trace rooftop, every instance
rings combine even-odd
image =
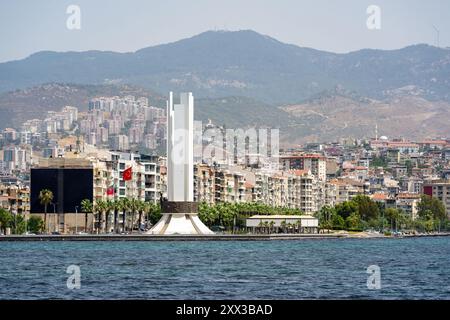
[[[318,219],[313,216],[309,215],[255,215],[248,218],[246,219]]]
[[[40,159],[39,160],[38,165],[34,167],[35,169],[48,168],[91,168],[93,167],[92,162],[86,159],[68,158],[42,158]]]

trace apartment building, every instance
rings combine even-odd
[[[93,162],[94,178],[94,198],[97,200],[114,200],[127,197],[155,203],[160,199],[160,168],[158,162],[158,157],[125,152],[110,152],[110,157],[106,159],[97,159]],[[123,171],[129,168],[132,168],[132,179],[127,181],[123,180]]]
[[[198,164],[194,166],[194,201],[205,202],[211,204],[215,204],[215,172],[214,168],[209,166],[205,164]]]
[[[314,175],[321,181],[326,181],[327,168],[326,166],[327,162],[325,156],[318,154],[303,154],[301,155],[285,155],[280,157],[280,161],[281,165],[284,170],[308,170]]]
[[[424,182],[423,187],[423,194],[431,196],[431,197],[439,199],[445,206],[447,215],[450,216],[450,180],[435,180],[429,181]]]
[[[8,185],[0,184],[0,207],[4,208],[14,214],[24,214],[29,213],[30,207],[30,190],[28,186],[12,185]]]
[[[245,178],[243,173],[235,169],[231,168],[227,168],[225,169],[217,170],[215,174],[215,203],[224,202],[244,202],[246,198]]]
[[[411,217],[414,221],[417,217],[418,207],[420,200],[420,194],[412,193],[401,193],[397,195],[396,200],[396,207],[411,216]]]

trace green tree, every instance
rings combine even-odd
[[[130,200],[131,221],[131,233],[133,232],[135,224],[135,218],[136,212],[138,212],[140,210],[141,202],[139,199],[134,198]]]
[[[334,216],[333,214],[332,221],[333,229],[337,229],[340,230],[345,229],[345,222],[344,218],[340,215],[339,214],[335,214]]]
[[[111,228],[110,227],[109,223],[110,219],[110,213],[115,210],[115,206],[114,201],[110,200],[107,200],[106,203],[106,208],[105,225],[105,232],[107,232],[109,233]]]
[[[44,231],[44,223],[41,217],[37,216],[32,216],[28,219],[27,223],[27,227],[29,231],[33,233],[38,234]]]
[[[208,226],[210,227],[214,224],[217,219],[217,212],[215,209],[215,207],[205,202],[201,202],[199,206],[199,216],[200,220]]]
[[[409,230],[413,228],[413,221],[411,215],[406,213],[401,210],[400,209],[399,214],[398,222],[400,229],[405,230],[405,229]]]
[[[333,228],[333,216],[337,214],[335,208],[334,208],[330,206],[323,206],[319,211],[317,215],[317,217],[319,220],[319,224],[321,229],[326,229],[328,230]]]
[[[338,215],[345,219],[353,213],[357,213],[358,211],[358,204],[354,201],[345,201],[341,203],[340,203],[335,206],[335,210],[337,214]]]
[[[394,208],[388,208],[384,210],[384,215],[390,224],[390,226],[391,230],[395,229],[395,226],[397,226],[399,218],[400,218],[400,213],[398,209]]]
[[[156,204],[152,203],[148,203],[148,206],[147,206],[145,211],[146,215],[146,220],[152,224],[153,225],[157,223],[160,219],[162,215],[161,212],[161,208],[159,203]]]
[[[6,234],[6,229],[10,227],[13,220],[13,217],[11,213],[3,208],[0,208],[0,229],[2,232],[2,234]]]
[[[13,231],[12,229],[13,234],[23,234],[25,233],[27,228],[27,224],[25,220],[25,216],[21,214],[16,214],[13,220]]]
[[[94,212],[96,213],[97,227],[97,233],[101,232],[102,234],[105,230],[105,217],[107,209],[107,205],[106,201],[100,200],[96,200],[94,206]]]
[[[367,196],[365,195],[357,195],[356,197],[352,199],[352,202],[356,203],[357,207],[357,211],[362,220],[368,221],[371,219],[376,219],[379,215],[379,209],[377,203]]]
[[[93,206],[92,202],[88,199],[83,199],[81,202],[81,210],[84,214],[85,212],[85,232],[87,232],[88,228],[87,229],[88,221],[88,214],[93,212]]]
[[[345,221],[346,225],[349,230],[360,230],[361,226],[361,219],[358,213],[354,212],[349,216],[347,217]]]
[[[439,199],[426,195],[422,195],[420,201],[418,205],[418,213],[419,217],[423,219],[425,217],[431,212],[432,218],[438,220],[443,221],[447,218],[444,204]]]
[[[433,219],[429,219],[427,220],[423,220],[422,225],[423,223],[423,229],[424,227],[425,231],[429,232],[433,231],[435,226],[434,224],[434,220]]]
[[[143,223],[142,219],[146,212],[149,208],[150,207],[150,203],[149,202],[141,201],[139,202],[138,213],[138,219],[137,223],[138,231],[141,231],[141,224]]]
[[[407,169],[407,174],[410,175],[412,174],[412,171],[413,165],[411,161],[412,160],[406,160],[405,163],[405,165]]]
[[[124,202],[121,200],[123,199],[118,199],[114,201],[114,231],[115,233],[119,233],[119,213],[124,211]]]
[[[373,157],[370,163],[370,167],[381,167],[386,168],[388,165],[387,159],[382,157]]]
[[[51,190],[47,189],[42,189],[39,194],[39,196],[40,204],[44,206],[44,231],[46,231],[48,227],[47,224],[47,210],[48,206],[53,200],[53,193]]]
[[[118,200],[122,202],[122,207],[123,217],[122,221],[123,225],[123,232],[126,232],[127,225],[126,221],[127,217],[127,213],[128,213],[131,207],[130,199],[126,198],[121,198],[123,199]]]

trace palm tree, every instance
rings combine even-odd
[[[99,208],[99,201],[95,201],[95,204],[94,202],[92,207],[93,219],[93,223],[92,228],[93,232],[94,232],[98,234],[99,232],[98,222],[99,218],[98,218],[100,206]]]
[[[257,233],[261,233],[261,229],[264,228],[264,221],[263,223],[262,219],[258,225],[258,230],[259,232]]]
[[[269,229],[269,233],[272,233],[273,227],[275,223],[274,221],[270,221],[269,226],[270,226]]]
[[[264,226],[265,230],[264,228],[264,232],[265,234],[267,229],[267,233],[270,233],[269,226],[269,222],[267,221],[264,222]]]
[[[159,203],[155,204],[151,204],[150,209],[150,211],[148,215],[148,218],[151,223],[152,224],[157,223],[157,219],[155,219],[159,216],[161,216],[161,204]]]
[[[286,230],[286,220],[282,220],[280,225],[283,231],[283,233],[287,233]]]
[[[230,206],[230,211],[233,221],[232,233],[234,234],[236,231],[236,227],[239,213],[238,208],[236,205],[236,203],[231,203]]]
[[[47,209],[48,205],[52,202],[53,198],[53,194],[51,190],[47,189],[42,189],[39,194],[39,198],[41,206],[42,205],[44,205],[44,229],[46,232],[47,228]]]
[[[299,221],[295,222],[294,227],[295,233],[300,233],[301,224],[301,220],[297,220]]]
[[[99,226],[98,228],[101,233],[104,233],[105,231],[105,217],[107,209],[108,209],[106,201],[101,200],[97,200],[95,205],[96,211],[98,214],[98,219],[97,221]]]
[[[81,211],[85,213],[85,232],[87,232],[88,216],[88,214],[92,212],[93,206],[92,202],[88,199],[83,199],[81,202]]]
[[[291,223],[287,223],[288,233],[290,233],[293,227],[293,224]]]
[[[140,204],[138,212],[139,212],[138,221],[138,228],[139,232],[141,230],[142,218],[143,214],[147,213],[147,210],[150,210],[151,203],[143,201],[141,201]]]
[[[129,211],[131,206],[130,204],[130,200],[128,198],[124,198],[120,201],[122,201],[123,221],[123,232],[126,232],[126,216],[128,209]]]
[[[131,233],[132,233],[134,229],[135,215],[136,211],[140,211],[141,201],[138,199],[133,198],[133,199],[130,200],[130,208],[132,216],[131,217]]]
[[[109,220],[110,212],[115,210],[115,205],[113,201],[109,200],[107,200],[106,203],[106,209],[105,226],[105,231],[108,232],[110,231],[108,227],[109,227]]]
[[[114,205],[114,233],[118,233],[118,218],[119,212],[123,210],[123,204],[121,200],[120,199],[113,201]]]

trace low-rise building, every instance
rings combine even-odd
[[[318,233],[319,230],[318,219],[309,215],[255,215],[246,219],[246,227],[254,231],[254,232],[258,229],[270,229],[270,233]]]

